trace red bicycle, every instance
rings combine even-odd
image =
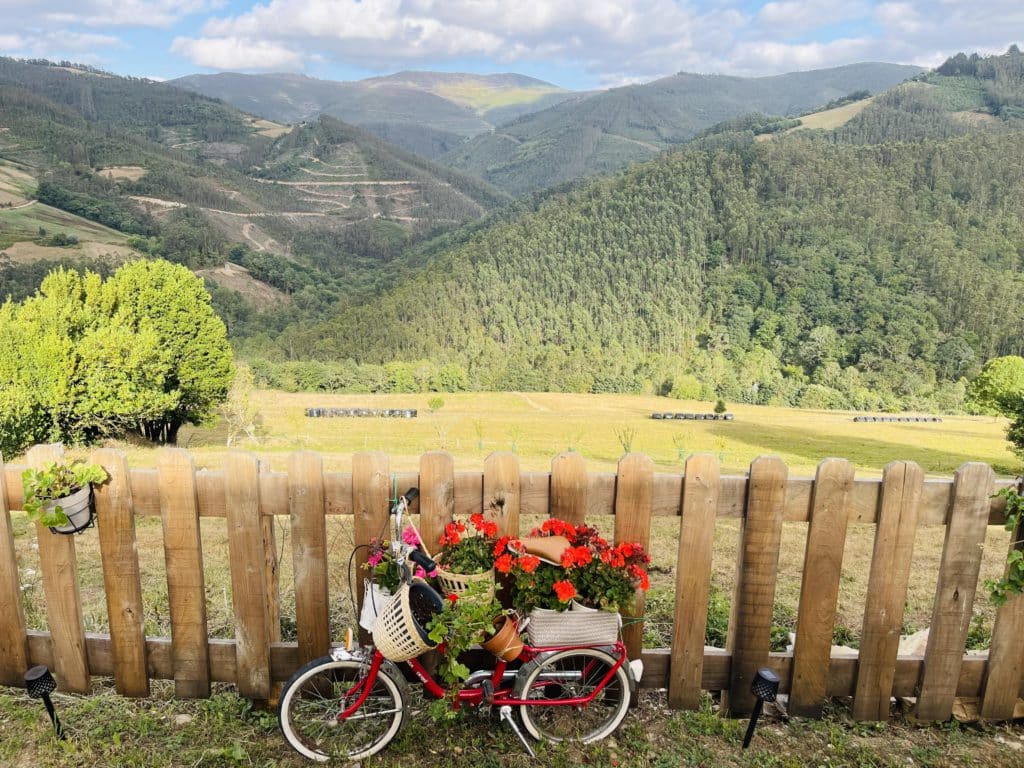
[[[526,646],[513,664],[497,658],[473,670],[461,688],[454,693],[438,682],[416,657],[403,661],[429,698],[450,698],[454,709],[497,707],[500,719],[511,727],[530,754],[534,754],[523,730],[536,740],[594,742],[611,735],[624,719],[642,670],[641,661],[628,662],[625,646],[619,640],[611,645]],[[409,714],[409,690],[407,680],[396,663],[386,659],[379,649],[370,646],[353,649],[340,648],[299,668],[283,688],[279,708],[279,721],[287,743],[303,756],[320,762],[332,759],[359,760],[382,751],[399,732]],[[425,583],[412,579],[406,563],[411,560],[431,572],[435,564],[424,553],[405,543],[396,534],[392,548],[402,574],[402,586],[414,603],[434,603],[439,611],[441,596]],[[392,508],[398,534],[401,530],[401,519],[417,489],[410,489]]]

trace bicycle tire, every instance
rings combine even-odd
[[[405,724],[407,710],[406,684],[399,671],[381,666],[370,695],[350,719],[340,720],[336,717],[344,707],[344,698],[368,673],[369,663],[352,660],[336,660],[327,656],[309,662],[294,673],[282,690],[278,712],[280,726],[287,742],[296,751],[311,760],[325,762],[332,759],[359,760],[375,754],[385,748]]]
[[[520,715],[526,729],[534,738],[553,742],[572,741],[588,744],[608,737],[620,724],[628,709],[631,696],[628,674],[624,662],[596,697],[585,706],[559,705],[520,705]],[[617,663],[617,658],[599,648],[580,648],[554,652],[531,661],[521,672],[521,682],[517,689],[520,698],[554,700],[588,696]]]

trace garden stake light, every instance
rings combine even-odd
[[[45,665],[37,665],[28,670],[24,676],[25,683],[30,698],[42,699],[52,723],[57,737],[63,739],[65,735],[61,724],[56,714],[50,695],[57,687],[56,682],[53,676]]]
[[[756,699],[749,724],[743,742],[743,749],[747,749],[750,743],[765,701],[774,702],[777,696],[780,680],[776,673],[766,667],[758,670],[752,683],[751,690]]]

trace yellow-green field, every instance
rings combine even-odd
[[[889,460],[916,460],[928,473],[949,475],[965,461],[982,461],[992,464],[998,474],[1015,475],[1021,464],[1006,447],[1005,420],[986,417],[945,416],[943,423],[853,423],[853,412],[817,411],[730,404],[735,421],[651,420],[651,412],[712,412],[712,404],[650,396],[543,393],[461,393],[440,395],[445,404],[432,414],[427,403],[437,395],[295,394],[264,390],[253,395],[261,416],[260,441],[246,446],[282,470],[287,452],[305,448],[323,453],[326,468],[348,471],[352,452],[377,449],[389,453],[393,470],[415,470],[422,452],[443,449],[454,454],[457,470],[481,469],[485,457],[493,451],[516,451],[524,470],[548,470],[552,457],[570,448],[582,453],[592,471],[612,471],[624,451],[620,435],[632,431],[631,449],[652,456],[659,472],[679,472],[686,454],[708,451],[720,456],[726,471],[742,472],[757,455],[780,455],[794,474],[811,475],[821,459],[832,456],[850,459],[862,474],[876,476]],[[218,466],[226,449],[224,427],[183,429],[179,440],[206,466]],[[418,409],[418,418],[311,418],[304,416],[306,407]],[[155,455],[151,448],[127,447],[134,466],[154,466]]]

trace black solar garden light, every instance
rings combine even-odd
[[[63,728],[56,714],[50,695],[57,687],[54,677],[45,665],[37,665],[25,672],[24,679],[28,693],[31,698],[42,699],[52,723],[56,734],[59,738],[64,739]]]
[[[776,673],[768,668],[761,668],[757,672],[751,686],[751,690],[756,699],[749,724],[743,742],[743,749],[748,748],[752,738],[765,701],[775,702],[780,684],[780,679]]]

